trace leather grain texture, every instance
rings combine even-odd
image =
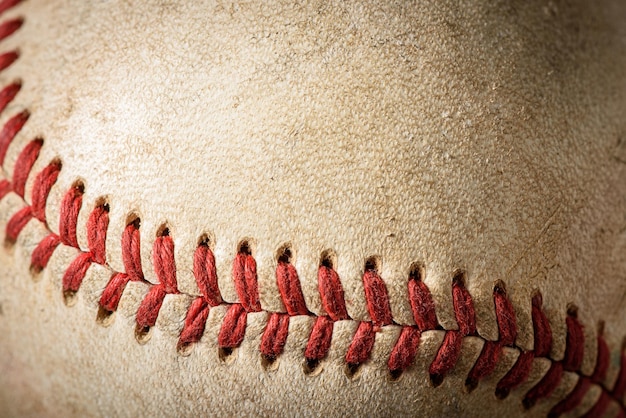
[[[600,322],[613,355],[608,381],[615,381],[626,322],[626,5],[623,1],[554,1],[286,2],[29,0],[5,13],[6,17],[24,17],[24,26],[0,44],[2,51],[18,49],[21,57],[0,75],[2,86],[21,78],[24,87],[0,118],[1,125],[18,110],[28,109],[32,116],[8,149],[1,176],[8,178],[24,145],[37,136],[45,140],[33,174],[57,158],[64,166],[46,204],[49,229],[57,233],[62,196],[78,179],[86,186],[77,228],[80,247],[87,250],[88,214],[104,197],[110,208],[106,265],[89,268],[75,306],[64,306],[60,281],[77,252],[60,246],[36,283],[29,269],[31,252],[46,234],[41,225],[30,221],[13,248],[0,250],[0,411],[7,416],[189,416],[207,415],[398,416],[464,416],[543,415],[575,386],[577,375],[568,373],[552,396],[525,413],[520,398],[548,371],[548,361],[536,360],[529,381],[504,400],[495,399],[494,386],[516,361],[519,350],[507,349],[495,372],[469,394],[463,384],[485,341],[499,339],[492,290],[497,280],[505,281],[519,327],[516,346],[532,351],[531,297],[539,290],[554,336],[551,358],[559,361],[565,355],[567,307],[576,306],[585,334],[584,374],[593,373]],[[308,310],[323,315],[316,274],[323,251],[333,250],[350,320],[336,323],[330,353],[319,376],[302,373],[303,351],[314,320],[310,317],[292,318],[286,348],[275,371],[263,370],[258,349],[269,312],[285,311],[276,282],[277,253],[285,243],[290,243]],[[232,262],[243,239],[249,242],[256,260],[262,312],[249,314],[245,340],[226,363],[218,357],[217,334],[226,309],[212,308],[204,336],[187,358],[176,353],[176,342],[193,295],[201,295],[192,274],[194,252],[203,233],[213,237],[220,292],[227,303],[239,301],[232,278]],[[467,338],[458,364],[440,387],[432,387],[427,370],[443,338],[444,330],[425,331],[413,366],[396,382],[390,382],[385,363],[403,325],[415,324],[407,296],[408,274],[415,262],[422,266],[443,330],[457,329],[450,288],[455,272],[462,270],[476,309],[477,336]],[[146,288],[131,282],[110,328],[96,324],[97,301],[113,271],[124,271],[120,241],[130,218],[140,217],[142,265],[146,280],[157,284],[152,255],[154,241],[165,224],[173,237],[179,295],[167,295],[149,342],[140,346],[133,337],[135,315]],[[344,355],[359,321],[370,321],[362,279],[365,261],[378,256],[395,324],[378,332],[372,358],[352,380],[345,375]],[[12,195],[0,201],[0,240],[4,241],[6,222],[24,203]],[[575,413],[585,413],[601,395],[595,387]],[[35,178],[31,175],[25,188],[28,203]]]

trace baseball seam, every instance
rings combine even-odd
[[[318,290],[326,315],[316,315],[307,309],[297,271],[292,262],[292,249],[287,245],[279,250],[276,272],[277,286],[287,312],[272,312],[263,309],[260,303],[255,259],[248,241],[241,241],[233,263],[232,274],[239,302],[227,303],[222,298],[218,285],[215,259],[210,238],[202,236],[194,253],[193,274],[202,296],[193,296],[178,341],[178,350],[183,354],[203,336],[210,310],[217,306],[228,306],[218,337],[221,358],[226,357],[244,341],[248,313],[265,312],[269,315],[259,349],[265,366],[271,365],[283,352],[288,335],[290,317],[307,315],[315,319],[303,356],[305,373],[314,374],[330,350],[335,322],[349,320],[359,323],[345,356],[346,374],[351,377],[370,359],[377,333],[387,325],[401,326],[401,332],[388,357],[387,366],[392,380],[398,379],[411,365],[417,354],[422,332],[443,329],[437,320],[436,307],[429,289],[423,281],[423,270],[419,264],[412,265],[406,292],[416,326],[395,323],[386,286],[379,272],[379,259],[373,256],[366,261],[362,278],[370,321],[353,321],[347,311],[340,277],[334,268],[336,261],[331,250],[321,254],[318,272]],[[111,271],[111,277],[100,298],[98,320],[103,324],[116,310],[129,281],[144,283],[148,290],[136,313],[136,338],[141,343],[148,341],[166,295],[179,294],[174,257],[174,243],[167,225],[160,227],[153,245],[153,262],[158,285],[144,280],[140,251],[140,219],[132,215],[122,235],[121,246],[124,272],[113,271],[106,261],[106,239],[109,223],[109,206],[105,199],[100,199],[92,210],[87,223],[88,251],[80,249],[77,237],[78,216],[83,206],[84,184],[78,181],[65,193],[60,206],[59,234],[54,233],[48,226],[45,212],[48,196],[62,168],[60,159],[53,160],[34,177],[30,205],[25,198],[26,184],[45,140],[36,137],[24,147],[16,160],[12,177],[8,176],[3,165],[8,149],[29,118],[29,111],[22,111],[10,117],[0,131],[0,165],[5,179],[0,180],[0,201],[11,193],[20,197],[26,206],[12,215],[6,226],[5,247],[15,245],[22,230],[33,219],[47,228],[48,235],[39,242],[31,256],[31,271],[34,276],[45,269],[54,251],[61,245],[81,251],[66,269],[62,280],[63,296],[67,305],[72,304],[90,266],[97,263]],[[472,297],[465,285],[465,273],[459,270],[451,280],[452,301],[458,329],[445,331],[444,339],[429,369],[432,385],[438,386],[457,363],[463,348],[464,336],[480,337],[484,343],[482,350],[466,379],[466,387],[469,392],[494,371],[505,347],[515,348],[519,353],[517,360],[495,387],[496,394],[500,400],[528,379],[534,358],[544,358],[552,362],[548,371],[524,396],[523,405],[529,409],[538,401],[551,395],[565,372],[576,373],[578,381],[574,389],[551,409],[550,416],[558,416],[577,407],[594,384],[601,389],[600,397],[588,412],[588,416],[601,416],[613,400],[618,405],[622,414],[626,413],[624,398],[626,391],[626,354],[623,346],[620,353],[620,368],[614,385],[610,389],[605,383],[610,361],[610,352],[601,330],[597,338],[597,357],[594,372],[589,377],[581,372],[584,350],[583,326],[577,318],[577,308],[570,306],[566,320],[567,333],[565,354],[562,360],[551,359],[552,334],[549,322],[542,308],[542,296],[537,291],[532,298],[532,319],[534,334],[534,349],[526,352],[515,343],[518,331],[514,307],[507,295],[504,282],[499,281],[494,285],[493,298],[499,334],[498,341],[489,341],[478,334]],[[0,91],[0,113],[17,96],[22,87],[22,81],[14,81]],[[21,28],[24,19],[15,19],[0,24],[0,41]],[[0,54],[0,72],[20,58],[17,50]],[[17,4],[20,0],[2,0],[0,4],[0,14]]]

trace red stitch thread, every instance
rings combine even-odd
[[[567,331],[566,349],[563,361],[563,367],[565,371],[578,371],[581,367],[584,356],[584,337],[582,325],[580,323],[571,313],[566,319]]]
[[[572,410],[577,406],[578,406],[589,389],[591,385],[591,381],[585,377],[580,377],[574,389],[562,400],[553,407],[550,411],[548,415],[550,417],[557,417]]]
[[[256,312],[261,311],[261,307],[258,295],[256,266],[256,262],[252,256],[252,255],[241,252],[237,254],[237,255],[233,264],[233,276],[237,292],[241,303],[248,312]]]
[[[122,259],[126,273],[115,273],[105,288],[100,299],[100,305],[105,311],[112,312],[116,311],[123,292],[128,281],[143,281],[144,279],[141,263],[140,246],[139,219],[137,219],[126,227],[122,236]]]
[[[338,275],[335,270],[327,266],[321,265],[318,270],[318,288],[323,306],[327,313],[333,321],[344,320],[349,318],[345,304],[343,289]]]
[[[148,293],[141,303],[137,312],[136,317],[137,325],[145,330],[154,326],[164,299],[167,294],[178,294],[176,275],[176,270],[174,258],[174,244],[166,229],[165,235],[158,237],[155,241],[153,248],[153,262],[156,275],[159,280],[159,284],[152,286]]]
[[[284,261],[279,261],[276,271],[277,284],[281,295],[282,300],[285,306],[287,311],[290,316],[301,315],[308,315],[309,312],[306,306],[297,272],[293,265]]]
[[[13,64],[19,57],[19,53],[16,51],[10,51],[12,52],[8,52],[0,54],[0,71],[4,70]]]
[[[597,342],[597,352],[596,365],[593,373],[591,377],[591,380],[596,383],[601,384],[605,380],[608,370],[610,362],[610,352],[607,344],[605,340],[602,335],[598,335]]]
[[[21,88],[21,81],[17,81],[10,84],[3,88],[0,92],[0,112],[4,111],[7,106],[15,97]]]
[[[1,180],[0,183],[0,200],[2,200],[12,189],[11,184],[6,180]]]
[[[561,362],[553,362],[550,368],[538,384],[531,389],[526,395],[523,401],[523,405],[528,409],[535,405],[538,400],[550,396],[561,380],[563,373],[563,366]]]
[[[0,132],[0,165],[4,164],[4,160],[9,146],[17,134],[22,128],[30,116],[29,111],[25,110],[17,114],[7,121]],[[0,55],[0,71],[2,68],[2,59],[3,55]]]
[[[179,337],[178,348],[180,350],[189,345],[198,342],[201,338],[204,332],[207,318],[208,318],[210,307],[205,298],[201,297],[197,297],[192,303],[187,312],[183,329]]]
[[[281,313],[272,313],[270,317],[264,333],[263,333],[260,350],[263,356],[265,356],[266,360],[272,361],[282,353],[288,336],[289,316]]]
[[[11,19],[0,24],[0,40],[7,38],[20,28],[24,22],[22,18]]]
[[[418,328],[409,326],[403,327],[400,335],[389,357],[388,366],[392,378],[397,378],[411,365],[415,358],[420,341],[421,333]]]
[[[213,253],[205,242],[197,247],[194,256],[194,276],[199,289],[209,306],[217,306],[221,304],[222,300],[217,281],[217,275],[215,261]]]
[[[20,3],[21,3],[22,0],[4,0],[0,1],[0,14],[4,13],[4,12]]]
[[[453,303],[456,319],[459,326],[459,331],[447,331],[442,344],[438,352],[429,369],[432,383],[436,386],[441,384],[446,374],[453,368],[457,361],[460,354],[463,336],[475,334],[476,330],[475,319],[475,312],[470,294],[465,287],[463,273],[459,273],[454,276],[452,287]]]
[[[622,348],[620,359],[620,368],[616,382],[612,391],[612,396],[617,399],[622,400],[626,392],[626,354]]]
[[[387,289],[382,279],[375,270],[366,270],[363,276],[363,282],[368,310],[374,326],[374,330],[376,331],[382,326],[391,324],[393,321]]]
[[[430,290],[428,288],[418,276],[412,276],[409,280],[408,285],[409,295],[409,299],[414,319],[419,329],[423,331],[428,330],[433,330],[437,328],[438,324],[436,316],[435,307]]]
[[[218,344],[220,348],[224,348],[231,349],[239,346],[243,340],[245,333],[247,318],[247,313],[244,307],[240,304],[233,304],[229,309],[223,321],[218,338]]]
[[[45,210],[46,210],[47,199],[52,187],[56,182],[62,166],[59,161],[51,163],[38,174],[34,182],[32,193],[32,215],[47,226]]]
[[[546,316],[542,310],[542,299],[541,294],[537,293],[532,297],[532,318],[534,334],[534,351],[530,352],[522,352],[514,366],[509,371],[498,383],[496,389],[496,395],[501,399],[507,397],[511,390],[518,386],[527,380],[535,357],[545,357],[549,354],[552,344],[552,334],[550,326]]]
[[[357,366],[368,360],[374,345],[376,332],[372,322],[360,322],[359,326],[345,356],[346,363],[350,366]]]
[[[600,397],[596,403],[582,418],[595,418],[604,416],[605,413],[610,403],[611,399],[607,392],[603,391]],[[624,409],[623,405],[620,400],[620,410],[617,417],[624,417]]]
[[[48,262],[57,246],[60,244],[60,239],[55,233],[51,233],[42,240],[37,246],[33,252],[31,256],[31,269],[34,273],[38,273],[47,267]]]
[[[43,145],[43,140],[39,139],[32,141],[23,149],[18,158],[15,165],[13,179],[12,183],[14,192],[23,198],[24,196],[25,185],[30,172],[36,160]]]
[[[66,193],[62,201],[60,209],[59,234],[61,241],[64,245],[71,246],[75,248],[79,247],[77,239],[77,225],[78,217],[82,204],[82,198],[84,191],[83,186],[80,184],[70,188]]]
[[[305,357],[308,362],[315,364],[315,362],[325,358],[330,348],[333,330],[334,321],[328,316],[319,316],[316,320],[309,338],[305,351]]]
[[[194,255],[194,274],[198,287],[202,294],[202,296],[196,298],[193,302],[187,313],[184,326],[180,336],[178,346],[179,350],[191,344],[198,342],[203,335],[209,313],[211,307],[220,305],[222,301],[217,282],[217,276],[214,256],[206,241],[200,244],[197,248]]]
[[[32,219],[32,214],[29,206],[23,208],[19,211],[13,215],[13,216],[9,221],[6,227],[6,242],[11,244],[16,242],[18,236],[27,223]]]
[[[517,327],[514,310],[510,301],[507,297],[505,288],[503,282],[498,282],[494,288],[494,302],[499,333],[499,340],[495,342],[491,341],[486,341],[480,355],[468,376],[466,382],[466,387],[471,391],[477,386],[479,381],[492,373],[501,355],[504,346],[510,346],[514,344],[517,334]]]
[[[63,289],[65,293],[70,292],[74,293],[78,291],[88,269],[92,262],[100,264],[104,264],[105,260],[105,254],[106,236],[109,220],[107,207],[103,206],[99,206],[93,210],[88,221],[88,238],[89,252],[79,254],[66,270],[63,279]]]

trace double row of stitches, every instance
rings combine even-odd
[[[541,357],[551,360],[551,367],[541,380],[524,395],[523,402],[528,409],[554,391],[565,372],[575,372],[579,377],[576,387],[550,411],[556,417],[575,408],[594,383],[602,389],[600,397],[588,412],[589,416],[602,415],[612,401],[618,403],[622,416],[625,411],[623,400],[626,389],[626,357],[622,350],[620,371],[612,390],[604,385],[611,355],[602,334],[597,337],[597,363],[592,376],[585,376],[580,370],[584,354],[584,335],[574,309],[570,309],[567,318],[567,344],[564,358],[558,362],[549,358],[552,344],[552,333],[538,293],[532,298],[532,319],[534,330],[534,351],[524,351],[515,345],[517,334],[516,315],[501,281],[494,286],[493,298],[499,332],[498,341],[485,341],[481,353],[467,377],[466,385],[469,392],[494,371],[506,346],[516,348],[520,353],[515,364],[496,385],[496,396],[503,398],[528,379],[534,358]],[[83,205],[84,186],[77,182],[65,194],[60,206],[59,234],[52,232],[48,226],[45,213],[48,196],[62,168],[59,160],[53,160],[34,177],[30,204],[13,214],[6,226],[5,245],[13,245],[27,223],[34,220],[43,224],[49,232],[32,252],[31,271],[36,274],[45,268],[56,248],[62,245],[76,248],[79,253],[66,269],[62,281],[65,300],[71,301],[92,264],[106,265],[106,237],[109,224],[109,207],[103,200],[92,209],[87,225],[87,251],[80,249],[76,233],[78,215]],[[318,270],[318,287],[325,315],[314,315],[307,309],[289,247],[284,248],[277,262],[276,279],[286,312],[271,312],[263,333],[259,350],[266,364],[274,362],[284,352],[291,316],[309,316],[315,319],[303,356],[307,373],[316,370],[329,353],[335,321],[351,320],[346,307],[341,281],[330,258],[324,256]],[[249,313],[264,311],[259,298],[256,262],[248,243],[242,243],[233,262],[232,274],[239,299],[238,303],[225,303],[219,291],[215,259],[208,239],[202,239],[194,254],[193,271],[201,296],[195,297],[188,310],[177,347],[182,350],[198,342],[202,338],[210,309],[222,305],[228,306],[218,337],[219,348],[227,354],[243,342]],[[102,294],[99,303],[99,318],[115,313],[128,281],[142,282],[149,288],[136,313],[136,334],[139,342],[145,342],[156,321],[166,294],[178,294],[173,241],[167,227],[162,227],[154,241],[153,262],[159,284],[151,284],[144,279],[140,251],[140,219],[134,219],[124,229],[121,245],[125,272],[114,272]],[[388,357],[387,366],[392,378],[396,379],[410,367],[418,353],[421,335],[425,331],[443,329],[438,322],[433,298],[422,278],[422,270],[414,267],[408,279],[407,292],[415,325],[401,325],[401,332]],[[367,262],[362,276],[370,321],[360,321],[345,356],[347,374],[352,375],[370,359],[377,334],[384,327],[394,324],[387,289],[375,262]],[[445,331],[443,342],[429,368],[432,383],[437,387],[456,365],[466,336],[478,336],[472,298],[465,286],[464,273],[457,273],[451,282],[451,290],[458,329]],[[11,192],[24,199],[25,185],[44,142],[39,138],[31,141],[23,148],[16,161],[12,178],[0,181],[0,201]],[[0,131],[0,166],[3,165],[8,148],[29,118],[27,110],[11,116]],[[0,112],[4,110],[22,88],[18,80],[0,90]],[[18,19],[0,24],[0,40],[10,35],[22,25],[22,20]],[[16,52],[0,54],[0,70],[9,67],[18,57]],[[0,0],[0,13],[16,4],[16,0]]]

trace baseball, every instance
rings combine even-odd
[[[626,380],[626,4],[621,0],[407,1],[325,1],[0,0],[0,417],[394,416],[552,416],[625,417]]]

